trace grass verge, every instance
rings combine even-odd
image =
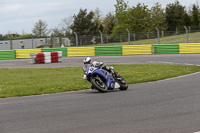
[[[0,98],[20,96],[36,95],[43,94],[57,93],[61,92],[81,90],[88,89],[90,88],[90,83],[83,80],[83,72],[81,67],[67,67],[65,68],[52,68],[30,69],[0,69]],[[129,84],[140,83],[144,82],[155,81],[169,78],[196,72],[200,72],[200,67],[196,66],[175,65],[153,64],[137,64],[135,65],[112,65],[119,74],[125,78]]]

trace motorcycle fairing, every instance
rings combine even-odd
[[[115,81],[111,74],[105,70],[101,68],[98,69],[93,67],[90,67],[88,71],[87,76],[88,77],[92,76],[93,75],[97,75],[103,79],[106,83],[106,85],[109,90],[113,90],[115,87]],[[90,76],[88,76],[89,74]]]

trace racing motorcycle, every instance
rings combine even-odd
[[[85,79],[91,83],[91,88],[94,89],[98,90],[100,92],[104,93],[109,91],[110,90],[118,89],[121,90],[127,90],[128,88],[128,84],[124,78],[122,77],[116,72],[115,73],[113,69],[112,68],[110,72],[107,71],[101,67],[104,64],[102,63],[93,65],[95,64],[90,65],[87,64],[83,66],[83,70],[85,74]]]

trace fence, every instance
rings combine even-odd
[[[13,39],[7,40],[0,40],[0,50],[4,50],[23,49],[31,49],[41,47],[39,48],[48,47],[54,47],[52,48],[60,47],[62,44],[66,46],[84,46],[88,45],[97,46],[103,46],[124,45],[134,45],[155,44],[169,44],[190,43],[199,43],[200,41],[200,31],[194,31],[188,30],[185,26],[185,30],[175,31],[161,31],[158,29],[152,32],[139,32],[135,33],[131,32],[127,29],[126,29],[125,33],[117,34],[103,34],[100,30],[98,35],[77,35],[79,34],[75,33],[72,35],[64,37],[57,37],[37,38],[17,39],[11,40]]]
[[[200,31],[188,31],[188,30],[185,26],[185,30],[178,31],[160,31],[158,28],[156,31],[152,32],[136,32],[138,33],[129,32],[127,28],[127,33],[119,34],[109,34],[111,35],[105,34],[93,35],[77,35],[75,39],[75,36],[71,36],[68,38],[71,38],[72,42],[72,46],[76,41],[76,46],[93,45],[99,44],[99,46],[118,45],[132,45],[151,44],[165,44],[184,43],[199,43],[200,41]],[[78,45],[77,43],[78,41]]]
[[[66,37],[64,37],[71,41],[69,42],[71,43],[66,46],[84,46],[89,45],[102,46],[125,45],[133,45],[152,44],[166,44],[185,43],[199,43],[200,41],[200,31],[196,30],[189,30],[185,27],[186,28],[185,30],[169,31],[163,31],[158,29],[152,32],[136,32],[138,33],[130,32],[127,28],[127,33],[115,34],[103,34],[100,32],[99,34],[93,35],[79,35],[76,33],[73,34],[75,35],[71,35]],[[61,44],[65,44],[62,40]]]

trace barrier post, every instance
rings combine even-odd
[[[76,32],[74,32],[74,33],[76,37],[76,45],[78,48],[78,36]]]
[[[103,36],[101,30],[99,30],[99,31],[101,38],[101,46],[103,46]]]
[[[32,50],[34,48],[33,41],[33,36],[31,36],[32,42]]]
[[[128,32],[128,40],[130,46],[130,33],[128,29],[125,30]]]
[[[157,31],[158,40],[158,44],[160,44],[160,41],[159,30],[156,26],[155,28]]]
[[[52,32],[51,38],[52,36],[52,47],[55,48],[56,46],[55,41],[55,37],[53,33]],[[36,49],[36,46],[35,47]]]
[[[187,42],[188,44],[188,30],[186,26],[184,26],[185,30],[186,30],[186,34]]]
[[[10,50],[14,49],[13,48],[12,43],[12,38],[10,37],[8,37],[10,41]]]

